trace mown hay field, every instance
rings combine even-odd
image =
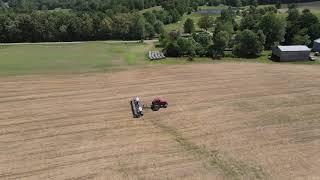
[[[162,65],[117,72],[56,75],[35,75],[0,77],[0,179],[183,179],[319,179],[320,155],[320,72],[318,66],[285,64],[221,63],[219,64]],[[129,101],[134,96],[138,96],[147,104],[155,97],[168,99],[169,107],[158,112],[146,111],[144,117],[138,120],[132,118]]]

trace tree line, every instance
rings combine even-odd
[[[134,40],[139,40],[152,38],[157,34],[161,33],[165,24],[175,23],[180,20],[183,15],[196,9],[198,5],[197,0],[189,0],[185,1],[175,0],[167,0],[163,1],[157,0],[91,0],[87,1],[77,0],[64,1],[60,0],[7,0],[8,7],[0,13],[0,42],[31,42],[54,41],[72,41],[95,40],[107,40],[111,39]],[[152,11],[148,11],[142,14],[138,10],[157,5],[161,5],[162,9]],[[46,6],[46,9],[52,9],[58,7],[67,9],[59,10],[39,10]],[[3,4],[5,0],[0,0]]]
[[[147,21],[144,15],[137,13],[123,13],[110,17],[103,14],[78,14],[70,12],[34,12],[30,14],[17,14],[13,15],[9,14],[4,15],[0,15],[0,42],[32,42],[55,41],[69,41],[92,40],[123,39],[139,39],[152,38],[156,33],[160,33],[163,29],[163,25],[162,21],[157,20],[153,22]]]
[[[306,9],[301,12],[298,11],[294,5],[290,5],[288,12],[288,16],[286,18],[277,14],[277,9],[274,7],[259,8],[252,6],[240,13],[242,17],[240,23],[235,22],[236,12],[230,8],[221,12],[221,16],[215,19],[209,16],[204,16],[198,21],[198,26],[203,29],[200,33],[195,31],[195,22],[191,19],[187,19],[184,25],[184,33],[191,33],[191,37],[182,37],[180,32],[174,31],[160,36],[160,43],[164,48],[165,55],[174,57],[187,56],[191,57],[198,56],[204,56],[216,58],[222,57],[227,50],[231,51],[234,56],[243,57],[255,57],[260,56],[263,50],[270,49],[274,46],[279,44],[290,45],[312,45],[313,40],[320,38],[320,23],[318,18],[310,10]]]
[[[10,9],[7,10],[12,10],[16,12],[28,12],[34,10],[52,10],[57,8],[77,10],[78,11],[104,11],[112,9],[118,11],[127,11],[135,9],[140,10],[155,6],[160,4],[161,0],[0,0],[0,2],[6,3]]]
[[[28,12],[36,10],[52,10],[57,8],[74,10],[75,11],[88,11],[92,12],[97,11],[104,12],[123,13],[127,13],[133,10],[141,10],[156,6],[162,6],[164,9],[169,10],[175,9],[180,12],[186,8],[196,8],[199,4],[204,4],[204,0],[143,0],[0,0],[0,7],[2,7],[2,10],[18,12]]]
[[[256,6],[259,4],[287,4],[296,3],[313,2],[318,0],[207,0],[205,3],[212,6],[217,6],[220,4],[222,4],[235,7],[246,6],[247,6],[251,5]]]
[[[111,0],[16,0],[0,0],[0,42],[30,42],[53,41],[71,41],[121,39],[126,40],[136,40],[152,38],[163,31],[163,26],[166,24],[174,23],[180,20],[185,13],[190,13],[197,10],[199,5],[203,5],[214,1],[211,0]],[[303,41],[307,42],[315,36],[310,28],[288,19],[288,26],[291,26],[304,29],[298,32],[293,31],[287,33],[285,42],[290,43],[297,43]],[[221,20],[216,22],[219,28],[229,27],[227,33],[231,34],[239,29],[239,25],[231,19],[223,22]],[[216,0],[220,3],[225,3],[231,6],[237,6],[241,4],[255,4],[257,0]],[[199,25],[207,30],[213,24],[211,19],[206,17],[200,20]],[[158,10],[149,11],[142,14],[138,11],[155,6],[161,6],[162,8]],[[304,12],[301,16],[303,17],[311,13]],[[264,1],[262,0],[258,3],[267,3],[272,1]],[[293,37],[288,34],[298,34]],[[268,47],[269,42],[268,37],[266,41]],[[254,16],[261,17],[252,12]],[[247,19],[253,18],[248,15]],[[313,30],[318,27],[312,26]],[[59,11],[55,8],[61,8]],[[255,19],[252,21],[259,21]]]

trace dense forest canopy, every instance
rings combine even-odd
[[[198,4],[198,0],[138,0],[0,0],[1,7],[0,20],[0,42],[28,42],[51,41],[67,41],[90,40],[125,39],[141,39],[152,38],[163,31],[164,24],[175,23],[186,13],[191,12],[197,8]],[[142,14],[139,10],[161,5],[163,8],[152,12],[148,11]],[[60,10],[55,9],[60,8]]]
[[[199,5],[212,4],[223,4],[233,6],[235,6],[261,4],[292,3],[310,2],[318,0],[0,0],[1,7],[9,7],[13,10],[18,11],[45,10],[52,10],[57,8],[77,10],[78,11],[106,11],[111,9],[116,10],[128,12],[128,11],[136,9],[137,10],[141,10],[152,7],[156,6],[160,6],[173,8],[173,5],[178,5],[178,9],[180,4],[185,4],[190,7],[194,7]]]
[[[280,2],[301,2],[298,0],[233,0],[0,0],[0,42],[30,42],[55,41],[103,40],[114,39],[138,40],[152,38],[158,34],[159,36],[164,30],[164,25],[178,22],[184,14],[193,12],[197,10],[199,6],[207,4],[215,5],[224,4],[231,6],[252,5]],[[237,23],[231,21],[229,22],[217,22],[217,29],[225,28],[225,26],[235,26],[233,31],[237,30]],[[156,10],[141,13],[141,10],[157,6],[162,6]],[[286,38],[286,42],[297,41],[307,37],[304,36],[293,39]],[[208,20],[204,19],[199,26],[206,26],[210,27],[214,24],[206,24]],[[189,20],[190,25],[192,31],[192,25]],[[305,32],[298,32],[302,35]],[[267,44],[269,42],[267,37]]]
[[[140,10],[158,5],[163,1],[157,0],[2,0],[3,2],[8,4],[8,6],[14,9],[19,11],[28,10],[51,10],[57,8],[69,9],[80,10],[95,11],[99,10],[101,11],[109,9],[114,9],[120,7],[120,9],[124,9],[129,10],[136,9]]]
[[[178,9],[182,3],[191,7],[202,3],[205,3],[200,0],[182,0],[184,1],[178,0],[0,0],[0,2],[7,4],[11,9],[17,11],[44,10],[52,10],[57,8],[77,10],[78,11],[106,11],[111,9],[113,10],[117,10],[129,12],[131,10],[141,10],[152,7],[157,6],[162,6],[168,8],[175,8],[172,6],[177,5]]]

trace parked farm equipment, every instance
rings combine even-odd
[[[139,97],[135,97],[130,101],[132,112],[134,118],[139,118],[143,116],[144,114],[144,109],[149,109],[149,108],[153,111],[159,111],[160,108],[167,108],[168,106],[168,105],[167,101],[164,100],[159,98],[155,98],[152,102],[150,106],[149,107],[146,103],[144,106],[142,102],[141,102]]]

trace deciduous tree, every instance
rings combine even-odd
[[[214,23],[214,22],[213,18],[207,15],[206,15],[202,17],[201,17],[198,22],[198,26],[201,28],[206,30],[206,32],[209,28],[213,27]]]
[[[259,56],[261,53],[263,49],[263,45],[259,38],[257,34],[250,30],[243,30],[245,31],[238,32],[235,38],[234,46],[233,49],[233,53],[238,56],[241,57],[252,57]]]
[[[194,22],[192,19],[188,18],[184,24],[184,32],[187,33],[193,33],[195,31],[195,27]]]
[[[266,37],[266,48],[270,49],[274,44],[276,42],[283,42],[286,31],[286,23],[284,19],[280,17],[273,13],[267,13],[267,14],[263,16],[259,25],[260,28],[263,32]]]
[[[212,51],[216,52],[213,54],[218,55],[224,55],[224,51],[227,46],[228,46],[230,37],[229,33],[225,31],[219,31],[221,32],[217,33],[213,39],[213,42]]]

